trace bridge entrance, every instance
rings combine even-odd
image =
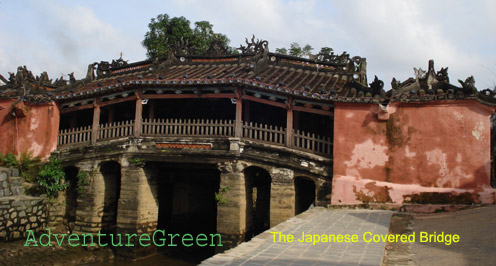
[[[104,187],[104,191],[103,211],[101,223],[102,227],[101,232],[105,234],[115,234],[116,232],[117,216],[118,212],[117,211],[120,194],[121,184],[121,169],[120,164],[114,161],[109,161],[101,164],[100,167],[100,171],[103,177]]]
[[[199,234],[215,234],[217,230],[217,203],[215,197],[215,193],[219,190],[220,172],[212,165],[186,164],[172,164],[156,162],[151,163],[147,162],[146,170],[157,180],[159,205],[157,230],[164,230],[167,234],[171,233],[188,234],[195,236]],[[170,247],[160,250],[168,255],[176,257],[189,258],[194,262],[198,262],[215,254],[215,247],[198,247],[194,245],[190,247]]]
[[[299,214],[307,210],[313,204],[315,204],[316,196],[316,188],[315,183],[311,180],[301,177],[296,177],[294,182],[295,186],[295,215]]]
[[[270,206],[271,178],[269,173],[265,170],[261,168],[252,166],[245,169],[244,173],[245,175],[246,197],[246,205],[247,203],[246,212],[247,212],[246,217],[247,221],[246,224],[247,228],[246,239],[248,240],[257,235],[270,228]]]

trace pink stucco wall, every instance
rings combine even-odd
[[[387,107],[387,115],[383,113],[379,117],[379,106],[371,104],[336,104],[335,111],[334,140],[334,170],[332,196],[331,204],[356,204],[364,202],[384,202],[401,203],[405,202],[424,203],[440,203],[444,202],[459,203],[494,203],[494,192],[490,186],[490,117],[494,109],[473,100],[418,104],[392,103]]]
[[[4,154],[9,153],[18,155],[29,152],[35,157],[47,158],[50,154],[57,146],[57,133],[60,119],[59,110],[55,103],[51,103],[36,105],[31,105],[24,102],[20,102],[15,105],[19,117],[15,117],[10,114],[14,109],[13,103],[18,99],[0,99],[0,153]]]

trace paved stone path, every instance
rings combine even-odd
[[[384,235],[388,233],[390,220],[393,212],[377,210],[355,210],[314,208],[272,228],[249,241],[225,252],[214,256],[204,261],[200,265],[206,266],[215,265],[241,265],[245,266],[272,265],[309,265],[381,265],[385,244],[384,242],[364,242],[363,234],[370,231],[373,235],[380,234]],[[302,232],[306,234],[327,234],[358,235],[358,243],[337,242],[314,244],[296,241],[301,238]],[[280,232],[286,235],[292,234],[295,238],[294,242],[278,242],[277,236],[274,243],[274,236],[271,232]]]

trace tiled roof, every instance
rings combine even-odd
[[[475,86],[475,81],[473,77],[468,77],[465,81],[459,80],[461,87],[450,84],[448,73],[448,68],[442,68],[437,73],[434,69],[434,61],[430,59],[427,71],[414,68],[415,78],[410,78],[403,82],[399,82],[393,79],[392,84],[392,89],[386,93],[386,97],[392,101],[409,102],[427,102],[437,100],[475,99],[489,105],[496,105],[496,94],[494,90],[485,89],[485,90],[478,92]]]
[[[359,57],[350,57],[345,51],[342,55],[320,54],[312,59],[301,58],[267,52],[267,44],[263,41],[242,50],[244,54],[236,55],[210,56],[191,56],[171,53],[165,58],[149,60],[128,64],[122,58],[108,62],[93,63],[88,66],[88,73],[84,79],[67,81],[62,78],[52,82],[45,73],[36,78],[24,67],[19,67],[16,75],[12,74],[8,81],[2,77],[8,84],[0,87],[0,97],[14,97],[23,96],[25,100],[33,102],[56,101],[91,98],[97,95],[106,95],[122,91],[140,88],[154,90],[158,93],[164,89],[172,90],[178,94],[183,90],[196,90],[207,87],[243,87],[251,90],[286,96],[291,95],[296,98],[330,102],[380,103],[386,101],[401,101],[408,102],[473,98],[490,105],[496,104],[496,93],[490,89],[479,92],[475,89],[473,78],[469,78],[459,87],[450,84],[446,67],[438,72],[434,71],[433,61],[430,61],[428,71],[416,70],[416,77],[399,83],[393,78],[392,89],[386,93],[383,88],[384,83],[376,77],[372,83],[367,84],[366,69],[366,59]]]

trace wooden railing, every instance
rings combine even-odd
[[[132,136],[134,132],[133,133],[134,125],[134,121],[130,120],[126,121],[124,121],[118,122],[108,123],[100,125],[98,131],[98,140],[103,140],[114,139],[124,137]]]
[[[313,133],[306,132],[298,130],[293,132],[293,141],[292,146],[293,148],[312,152],[323,155],[331,155],[333,151],[332,146],[332,141],[330,137],[322,137]]]
[[[61,130],[58,135],[58,141],[57,143],[59,146],[64,145],[83,144],[90,143],[91,141],[91,134],[92,128],[91,126],[87,126],[85,127],[77,128]]]
[[[249,122],[243,122],[242,127],[242,137],[248,139],[284,146],[285,144],[285,138],[286,132],[285,128],[270,125],[268,126],[265,124],[260,124]]]
[[[214,137],[230,137],[234,136],[234,121],[230,120],[199,119],[198,119],[144,119],[142,123],[142,136],[183,136],[187,137],[189,136],[193,137],[197,136]]]
[[[154,137],[165,136],[194,137],[235,137],[235,122],[231,120],[197,119],[144,119],[141,124],[140,135]],[[332,155],[332,139],[329,137],[323,137],[310,133],[298,130],[292,131],[292,143],[286,143],[286,129],[282,127],[250,122],[242,122],[241,127],[241,138],[274,145],[284,146],[321,155],[328,156]],[[97,141],[107,140],[133,136],[134,134],[134,121],[124,121],[112,123],[102,124],[98,127]],[[80,128],[63,130],[59,132],[58,141],[59,146],[82,144],[91,144],[92,127],[90,126]]]

